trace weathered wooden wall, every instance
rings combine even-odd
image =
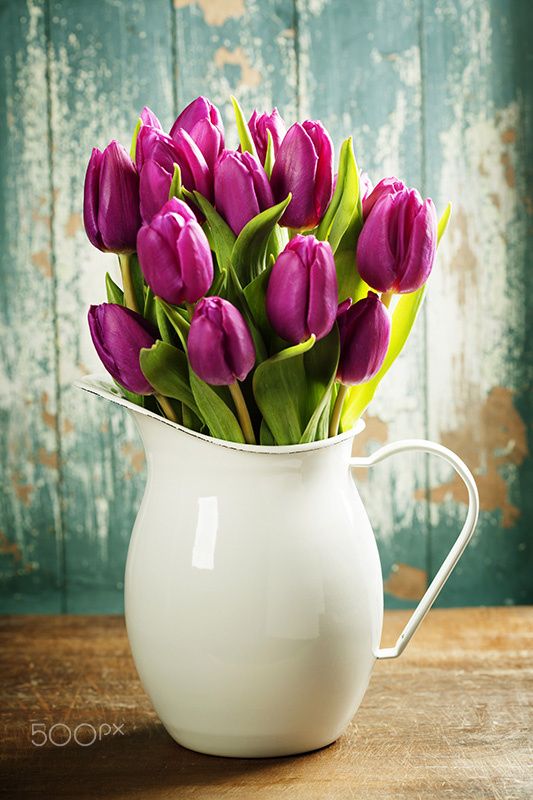
[[[123,414],[71,387],[73,379],[98,366],[86,329],[86,306],[103,299],[103,276],[113,259],[96,252],[86,241],[81,224],[82,182],[90,148],[116,137],[127,143],[140,108],[148,103],[167,125],[196,94],[208,94],[223,110],[230,139],[234,132],[227,96],[235,92],[245,109],[279,107],[286,119],[318,117],[327,125],[336,144],[353,132],[359,162],[374,178],[393,173],[432,196],[440,209],[451,198],[455,215],[441,250],[429,298],[413,338],[370,410],[360,450],[405,436],[430,436],[460,452],[478,477],[482,508],[478,534],[439,601],[446,605],[532,602],[533,468],[528,449],[533,411],[531,399],[533,270],[532,260],[533,68],[529,37],[533,26],[533,3],[517,0],[189,0],[0,0],[0,475],[0,606],[8,611],[114,611],[121,608],[123,569],[129,535],[144,483],[144,463],[139,439]],[[399,458],[359,482],[379,539],[389,606],[412,605],[437,569],[465,514],[464,494],[447,469],[419,457]]]

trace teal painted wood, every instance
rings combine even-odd
[[[359,166],[369,174],[375,184],[384,175],[398,175],[410,185],[420,186],[423,182],[422,135],[423,130],[420,79],[419,6],[417,0],[403,3],[403,13],[389,19],[389,4],[377,4],[372,0],[354,3],[317,3],[299,0],[300,115],[320,118],[331,133],[337,148],[346,136],[353,135],[355,151]],[[357,470],[357,481],[377,536],[388,595],[387,602],[392,607],[411,606],[413,599],[420,596],[427,583],[426,575],[428,568],[427,507],[424,499],[425,467],[423,459],[401,456],[374,468],[366,476]],[[404,437],[425,437],[426,426],[424,323],[421,315],[406,351],[384,381],[367,415],[368,429],[357,452],[367,452],[381,444]],[[422,498],[415,503],[414,497],[421,490]]]
[[[531,443],[533,352],[531,341],[531,254],[533,95],[530,32],[533,28],[533,6],[526,2],[444,0],[424,3],[423,38],[426,172],[428,192],[441,204],[448,198],[454,203],[454,215],[428,301],[428,355],[429,427],[431,435],[461,453],[478,479],[482,511],[477,534],[440,598],[443,605],[528,602],[533,601],[532,480]],[[437,569],[465,514],[464,499],[455,479],[432,463],[429,474],[434,532],[431,539],[432,572]]]
[[[0,2],[0,44],[1,56],[0,101],[0,174],[2,178],[0,197],[0,484],[0,607],[1,611],[20,612],[35,610],[58,612],[61,608],[62,552],[62,531],[59,495],[56,365],[55,283],[50,226],[52,204],[49,171],[49,154],[46,34],[46,3],[32,1],[18,3]]]
[[[62,463],[63,513],[66,541],[66,602],[68,611],[101,611],[100,596],[110,597],[109,611],[122,608],[123,573],[127,545],[145,481],[144,462],[140,441],[128,416],[85,397],[71,382],[80,375],[100,367],[87,334],[86,314],[90,303],[105,300],[104,281],[105,270],[116,270],[116,257],[98,252],[87,242],[80,219],[84,173],[92,146],[103,147],[114,137],[129,147],[132,131],[143,104],[150,105],[162,118],[163,124],[169,124],[173,117],[171,11],[168,0],[118,0],[112,3],[87,3],[81,0],[50,0],[51,87],[51,121],[53,145],[53,184],[55,193],[54,238],[57,268],[57,316],[61,394]]]
[[[478,475],[483,509],[478,537],[442,596],[443,604],[533,602],[531,579],[532,462],[528,455],[528,434],[533,416],[531,393],[532,351],[524,298],[533,296],[529,256],[532,243],[533,86],[527,36],[533,21],[530,3],[489,0],[405,0],[400,14],[396,2],[216,0],[94,0],[3,0],[0,4],[1,85],[0,214],[0,322],[3,346],[0,371],[0,470],[4,489],[0,504],[0,601],[2,609],[18,611],[113,611],[122,609],[122,580],[127,543],[145,481],[144,462],[138,435],[123,414],[71,388],[72,380],[98,365],[84,321],[88,304],[104,299],[103,276],[115,263],[89,246],[81,226],[82,183],[90,148],[116,137],[127,144],[141,104],[148,103],[168,126],[179,108],[202,92],[221,105],[230,141],[236,136],[227,95],[234,93],[245,109],[279,107],[286,118],[320,117],[331,131],[337,150],[343,137],[353,133],[357,158],[374,179],[394,171],[435,199],[440,210],[452,198],[456,209],[432,283],[426,316],[369,411],[361,450],[401,437],[429,435],[462,453]],[[466,513],[461,496],[449,473],[431,462],[399,459],[358,481],[378,535],[390,605],[411,605],[434,573]]]

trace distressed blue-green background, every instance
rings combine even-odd
[[[81,226],[82,183],[90,149],[117,138],[128,144],[138,113],[148,103],[168,126],[180,108],[198,94],[206,94],[222,108],[230,142],[236,143],[228,98],[234,92],[247,112],[277,106],[288,122],[298,118],[321,118],[338,146],[345,135],[353,134],[358,160],[376,182],[383,174],[396,174],[434,199],[440,212],[451,199],[455,214],[440,253],[426,306],[407,350],[386,380],[369,413],[359,452],[405,436],[435,438],[463,455],[479,481],[482,509],[478,533],[438,602],[448,605],[532,602],[533,469],[530,455],[532,362],[533,84],[532,52],[533,6],[528,0],[277,0],[0,0],[0,610],[12,612],[88,612],[121,610],[125,551],[146,475],[140,441],[122,412],[71,387],[74,379],[98,366],[86,331],[86,306],[104,299],[103,278],[113,259],[90,248]],[[465,516],[464,495],[447,468],[415,456],[397,458],[358,481],[379,540],[389,606],[413,605],[437,569]]]

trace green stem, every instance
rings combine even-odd
[[[340,384],[331,419],[329,433],[330,437],[337,436],[341,417],[342,409],[349,387],[343,384]]]
[[[163,412],[166,418],[174,422],[179,422],[178,418],[169,400],[164,396],[158,393],[155,393],[155,397]]]
[[[392,290],[388,292],[383,292],[381,295],[381,300],[384,305],[388,308],[390,307],[390,304],[392,300],[393,294]]]
[[[187,311],[188,312],[190,321],[192,321],[193,313],[194,315],[195,304],[185,302],[185,306]]]
[[[140,312],[135,295],[131,270],[131,260],[132,254],[128,253],[119,253],[119,262],[121,271],[124,294],[124,302],[126,307],[140,314]]]
[[[251,444],[256,444],[256,441],[250,417],[243,394],[237,381],[236,381],[228,386],[233,400],[239,421],[246,443]]]

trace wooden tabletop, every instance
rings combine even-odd
[[[3,717],[0,794],[10,798],[84,798],[203,799],[304,800],[419,800],[467,800],[531,800],[533,796],[532,702],[533,696],[533,608],[517,608],[437,610],[431,613],[403,655],[397,660],[377,663],[367,695],[350,728],[334,745],[311,754],[287,758],[242,760],[203,756],[177,746],[164,731],[138,681],[129,651],[122,617],[0,617],[1,712]],[[388,612],[385,621],[384,643],[391,643],[407,618],[407,612]]]

